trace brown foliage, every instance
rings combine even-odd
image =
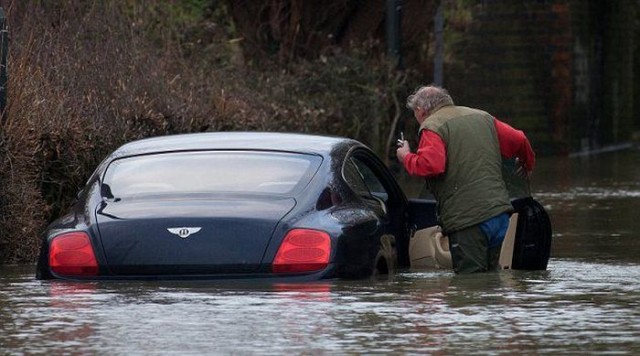
[[[291,131],[348,135],[380,148],[391,123],[394,96],[393,83],[401,85],[405,77],[388,69],[383,56],[371,58],[369,49],[380,45],[374,41],[363,46],[360,52],[325,51],[323,55],[310,61],[293,61],[284,69],[276,60],[258,70],[246,65],[233,33],[207,15],[195,21],[179,14],[174,2],[109,1],[4,1],[3,6],[8,16],[10,32],[9,93],[6,120],[0,127],[0,262],[29,262],[35,260],[43,228],[70,206],[78,191],[103,157],[122,143],[145,137],[188,132],[238,130]]]
[[[169,35],[155,40],[165,46],[156,46],[148,36],[146,24],[139,19],[149,18],[149,14],[140,12],[154,9],[138,9],[114,2],[60,2],[54,6],[50,2],[10,2],[6,9],[10,25],[9,90],[7,117],[1,128],[0,185],[2,200],[0,207],[0,260],[10,262],[34,260],[40,235],[45,224],[67,207],[86,178],[107,152],[126,141],[142,137],[199,130],[208,126],[215,129],[219,122],[212,117],[219,117],[223,120],[234,116],[231,110],[218,111],[216,105],[201,105],[213,101],[216,80],[212,75],[191,67],[181,59],[179,51],[172,48],[176,43]]]
[[[315,59],[327,48],[335,48],[350,49],[372,41],[380,41],[384,43],[386,36],[385,24],[387,0],[330,0],[316,1],[294,0],[226,0],[244,49],[249,53],[259,52],[273,55],[282,63],[289,63],[296,58]],[[428,73],[431,63],[427,56],[433,20],[439,2],[427,0],[403,0],[402,5],[402,50],[406,55],[405,62],[422,73]],[[371,56],[378,56],[386,52],[386,46],[368,47]],[[261,57],[257,56],[253,60],[259,61]]]

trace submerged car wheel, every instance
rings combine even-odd
[[[375,266],[373,275],[375,276],[389,274],[389,267],[390,263],[382,250],[381,249],[376,257],[376,259]]]
[[[396,270],[397,258],[397,254],[395,246],[395,237],[391,235],[383,235],[380,240],[380,248],[376,257],[375,262],[373,276],[384,275],[389,275],[394,274]]]

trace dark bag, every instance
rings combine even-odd
[[[550,254],[552,235],[551,223],[548,215],[543,206],[529,195],[528,197],[520,198],[511,201],[515,211],[519,214],[514,245],[512,264],[511,269],[528,270],[546,270]]]

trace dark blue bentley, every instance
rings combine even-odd
[[[311,280],[329,278],[362,278],[410,266],[408,250],[410,236],[417,226],[410,221],[415,212],[421,211],[421,227],[436,224],[434,202],[423,200],[410,203],[388,169],[370,149],[357,141],[345,138],[297,134],[220,132],[169,136],[140,140],[123,145],[104,160],[89,179],[70,212],[52,223],[46,230],[37,269],[37,278],[90,279],[221,278],[286,278],[296,280]]]

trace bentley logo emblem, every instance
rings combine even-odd
[[[200,231],[202,227],[178,227],[174,228],[167,228],[167,230],[171,233],[176,235],[183,239],[187,238],[187,237]]]

